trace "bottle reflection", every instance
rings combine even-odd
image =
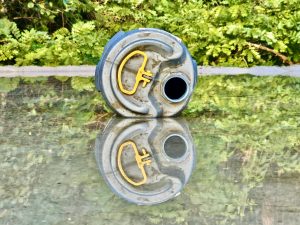
[[[186,184],[192,172],[195,162],[195,154],[193,141],[187,123],[182,119],[169,118],[165,119],[128,119],[112,118],[104,130],[96,139],[96,158],[99,169],[106,182],[115,193],[128,201],[141,205],[150,205],[164,202],[177,196]]]

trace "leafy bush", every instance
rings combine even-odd
[[[93,12],[93,6],[89,0],[54,0],[50,1],[46,0],[15,0],[11,1],[1,1],[0,6],[0,17],[6,17],[10,20],[15,21],[22,30],[29,30],[33,28],[39,30],[52,32],[62,27],[70,28],[74,22],[81,20],[86,20],[91,19],[91,14],[89,14]]]
[[[65,28],[62,28],[50,35],[45,32],[34,30],[36,29],[26,30],[21,32],[17,29],[15,24],[6,19],[2,19],[0,22],[2,40],[5,44],[0,47],[0,60],[6,62],[12,62],[18,65],[51,65],[49,66],[62,65],[95,64],[99,59],[99,53],[102,52],[104,44],[105,44],[108,37],[106,33],[100,31],[96,31],[94,22],[79,22],[73,25],[71,32]]]

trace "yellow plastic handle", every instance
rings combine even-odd
[[[143,160],[151,155],[148,154],[150,153],[147,153],[146,149],[142,149],[142,155],[139,155],[136,144],[132,141],[127,141],[120,145],[120,146],[118,150],[117,162],[118,168],[121,174],[126,181],[131,184],[135,186],[139,186],[147,182],[147,175],[145,171],[144,165],[150,165],[151,161],[150,159],[146,160]],[[124,171],[121,160],[122,153],[124,149],[127,146],[131,146],[135,153],[135,159],[140,170],[142,174],[143,178],[142,180],[137,182],[128,177]]]
[[[119,67],[117,77],[118,85],[121,92],[128,95],[134,95],[137,90],[139,83],[139,82],[143,81],[143,87],[146,87],[147,83],[148,83],[151,81],[151,77],[154,75],[149,71],[145,71],[145,67],[148,59],[147,55],[143,52],[139,50],[135,50],[126,56],[122,61]],[[126,90],[123,85],[122,80],[122,74],[124,66],[131,57],[135,56],[136,55],[142,55],[144,59],[143,62],[136,75],[136,79],[134,87],[130,90]],[[149,76],[147,77],[143,77],[143,75]]]

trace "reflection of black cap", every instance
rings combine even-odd
[[[120,119],[114,118],[109,123],[101,134],[96,138],[96,158],[100,171],[106,182],[115,193],[121,197],[131,202],[141,205],[150,205],[160,203],[168,200],[177,196],[187,182],[194,166],[195,153],[191,135],[184,120],[168,119]],[[171,148],[175,149],[171,153]]]

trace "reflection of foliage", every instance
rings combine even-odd
[[[257,117],[261,123],[254,124],[249,121],[247,125],[242,116],[233,120],[227,117],[221,118],[216,122],[213,118],[209,118],[193,120],[192,127],[195,127],[195,135],[198,148],[198,167],[191,182],[193,185],[191,187],[193,195],[192,201],[201,205],[202,217],[208,219],[213,216],[220,216],[220,222],[224,222],[239,216],[243,216],[255,203],[249,196],[250,191],[262,185],[266,177],[271,175],[278,176],[288,173],[300,173],[300,144],[299,128],[287,129],[282,125],[280,129],[276,124],[277,130],[272,132],[274,128],[272,125],[266,125],[263,117]],[[204,137],[199,139],[201,133]],[[269,134],[263,132],[269,130]],[[204,126],[208,125],[209,129]]]
[[[0,166],[1,174],[0,196],[1,200],[0,207],[0,218],[10,217],[17,225],[21,222],[19,214],[15,211],[24,209],[23,213],[32,213],[25,210],[30,207],[34,198],[41,203],[35,203],[41,207],[33,212],[43,210],[43,190],[38,188],[41,181],[45,184],[46,196],[51,196],[52,200],[61,198],[60,194],[71,193],[68,186],[60,186],[56,184],[64,181],[64,175],[65,171],[59,171],[65,165],[66,171],[70,173],[69,161],[89,154],[89,147],[96,135],[97,130],[82,129],[85,123],[91,119],[91,113],[84,107],[90,107],[86,103],[86,97],[89,95],[75,94],[65,89],[62,93],[61,85],[56,86],[52,84],[48,86],[38,83],[23,85],[12,93],[1,96],[0,117],[0,153],[1,162]],[[22,218],[23,224],[34,224],[33,219],[36,215],[31,218]],[[58,187],[46,189],[52,185],[56,185]],[[78,107],[73,107],[75,101]],[[49,174],[43,178],[43,173]],[[72,174],[67,174],[73,179]],[[82,178],[80,182],[84,182]]]
[[[205,120],[213,121],[213,124],[219,129],[228,131],[227,135],[223,137],[226,142],[234,143],[233,149],[240,149],[245,165],[249,165],[249,170],[255,170],[248,161],[259,160],[261,167],[266,170],[259,175],[263,178],[271,162],[266,165],[266,161],[275,160],[279,167],[284,166],[279,171],[283,170],[287,171],[300,171],[300,166],[297,160],[300,144],[299,122],[300,98],[300,80],[295,78],[278,77],[274,78],[261,78],[246,76],[239,76],[237,77],[219,77],[214,79],[206,78],[201,79],[189,107],[185,112],[186,115],[202,115]],[[248,133],[246,134],[240,131],[244,129]],[[285,161],[288,157],[291,161]],[[253,164],[257,165],[258,162]]]
[[[262,116],[265,122],[269,124],[276,120],[281,120],[283,126],[287,128],[295,127],[299,120],[297,114],[300,109],[300,79],[288,77],[257,77],[242,75],[240,76],[227,76],[205,77],[200,77],[198,84],[194,92],[192,100],[184,112],[184,116],[193,117],[201,115],[210,118],[216,119],[225,117],[235,121],[243,118],[245,125],[254,123],[259,125]],[[103,107],[107,112],[108,110],[98,93],[96,93],[92,78],[87,78],[75,77],[71,80],[66,77],[55,77],[61,84],[61,92],[70,85],[76,90],[82,93],[86,91],[91,94],[81,103],[86,105],[89,112],[93,111],[95,105]],[[8,92],[16,89],[19,82],[27,83],[46,82],[49,78],[16,78],[12,79],[0,78],[0,92]],[[265,129],[265,132],[271,132],[267,126],[260,129]],[[278,124],[274,129],[280,129],[281,125]],[[57,95],[55,92],[51,95]],[[53,81],[52,77],[49,81]],[[287,116],[291,117],[287,120]]]
[[[186,114],[197,115],[202,114],[221,117],[228,116],[233,118],[241,116],[255,121],[254,116],[259,114],[270,123],[281,116],[296,115],[300,107],[300,100],[299,96],[300,92],[300,79],[288,77],[256,77],[244,75],[239,76],[217,76],[213,78],[209,77],[201,77]]]
[[[191,105],[185,114],[191,116],[202,115],[190,120],[189,124],[197,147],[197,167],[182,194],[175,199],[157,206],[141,207],[125,202],[114,195],[99,177],[92,150],[98,126],[92,126],[102,122],[95,117],[106,112],[97,93],[88,90],[78,91],[70,88],[70,81],[59,82],[53,78],[37,81],[29,79],[21,80],[20,86],[13,91],[1,94],[0,135],[1,171],[0,198],[0,218],[6,221],[11,220],[19,224],[22,217],[23,224],[33,224],[32,211],[38,220],[45,220],[50,224],[66,224],[74,222],[78,224],[97,224],[100,220],[105,224],[137,224],[231,224],[243,217],[256,203],[251,197],[251,192],[257,191],[256,187],[261,186],[267,177],[300,172],[300,159],[299,155],[300,137],[297,97],[298,87],[298,80],[289,78],[265,78],[259,79],[246,76],[232,78],[219,77],[214,89],[205,89],[212,80],[208,78],[201,78]],[[235,96],[231,87],[239,84],[246,85]],[[277,86],[278,90],[269,86]],[[211,97],[205,98],[205,94]]]
[[[212,164],[217,168],[221,161],[234,165],[229,161],[236,157],[240,163],[234,166],[240,168],[239,178],[232,178],[243,184],[242,188],[237,185],[228,186],[228,173],[224,178],[220,177],[210,180],[204,179],[196,193],[204,193],[202,199],[209,203],[201,207],[212,213],[223,214],[229,213],[227,219],[236,214],[244,215],[245,207],[253,205],[253,201],[248,198],[248,193],[251,189],[261,185],[269,174],[280,175],[284,173],[300,173],[300,136],[299,123],[300,79],[282,77],[270,78],[243,76],[229,77],[221,76],[213,79],[209,77],[201,78],[192,100],[184,114],[188,116],[202,115],[198,120],[199,125],[192,125],[198,128],[201,122],[219,131],[218,138],[224,142],[220,152],[208,154],[217,162]],[[207,164],[211,162],[204,157],[199,157],[199,164]],[[210,129],[202,129],[206,136],[210,134]],[[226,184],[220,193],[220,186],[224,179]],[[224,197],[230,202],[223,201],[224,204],[215,204],[221,202]],[[210,189],[210,195],[205,194],[205,189]],[[218,142],[214,142],[214,148],[218,149]],[[221,205],[220,211],[214,208],[217,205]],[[209,165],[203,166],[205,172]],[[200,141],[200,146],[207,144]],[[230,191],[226,192],[227,187]],[[235,196],[229,195],[235,193]]]
[[[90,120],[95,119],[96,115],[95,113],[104,113],[109,111],[99,93],[92,88],[94,86],[91,78],[79,78],[73,79],[70,83],[70,79],[63,77],[58,77],[59,80],[51,78],[21,78],[23,79],[16,78],[12,79],[0,78],[0,89],[1,87],[2,83],[4,87],[0,91],[2,92],[3,104],[8,99],[16,95],[25,95],[25,102],[20,102],[27,110],[31,110],[34,115],[37,112],[44,112],[50,109],[56,111],[57,117],[70,119],[85,120]],[[32,98],[36,93],[40,98]],[[69,90],[71,85],[76,91]],[[20,81],[21,88],[17,88]],[[15,90],[9,94],[5,92]],[[47,87],[46,83],[51,85]],[[35,89],[31,91],[32,87]],[[10,86],[6,85],[10,83]]]
[[[13,79],[1,79],[0,86],[0,93],[4,93],[8,92],[17,88],[19,83],[19,79],[15,79],[17,78]]]

